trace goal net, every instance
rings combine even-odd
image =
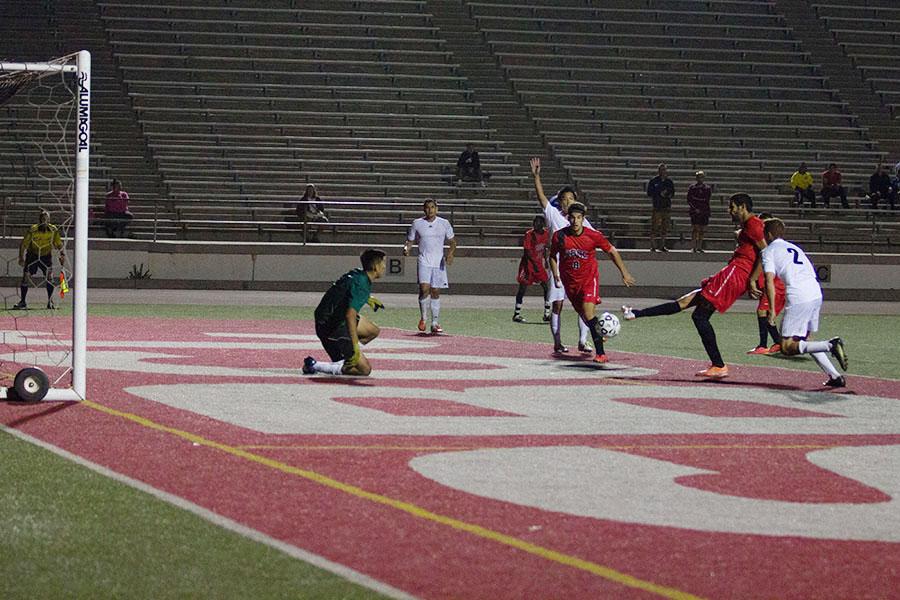
[[[90,99],[90,53],[84,51],[45,62],[0,62],[0,200],[3,206],[0,227],[0,387],[0,398],[17,398],[21,400],[82,400],[86,393],[87,242],[91,104]]]

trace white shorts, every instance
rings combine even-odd
[[[822,300],[818,299],[813,301],[791,305],[789,302],[784,308],[781,325],[781,335],[786,338],[791,337],[806,338],[808,334],[818,331],[820,309],[822,304]]]
[[[428,284],[431,288],[444,289],[449,287],[446,265],[442,262],[442,267],[431,267],[418,265],[418,282],[421,284]]]
[[[558,302],[565,301],[566,297],[565,288],[561,285],[561,281],[559,287],[556,286],[556,281],[552,272],[549,272],[549,285],[548,302]]]

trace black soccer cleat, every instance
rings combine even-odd
[[[309,375],[316,373],[315,366],[317,361],[311,356],[307,356],[304,360],[302,370],[303,373]]]
[[[830,351],[840,365],[842,370],[846,371],[848,367],[848,360],[842,339],[840,337],[836,337],[829,340],[831,347]]]
[[[832,388],[841,388],[846,387],[846,382],[844,376],[839,376],[835,378],[831,378],[822,385]]]

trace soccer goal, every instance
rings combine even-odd
[[[46,400],[68,401],[86,399],[87,257],[91,115],[91,56],[86,50],[44,62],[0,62],[0,190],[2,206],[2,234],[0,238],[0,289],[3,295],[0,310],[0,398],[29,401]]]

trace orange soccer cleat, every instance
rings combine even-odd
[[[759,346],[747,351],[747,355],[764,355],[770,353],[768,348],[764,346]]]
[[[419,332],[425,332],[426,330],[426,324],[424,320],[425,319],[420,319],[417,326]]]
[[[728,366],[718,367],[712,364],[710,367],[704,370],[697,372],[695,376],[702,377],[713,379],[720,379],[729,376]]]
[[[598,354],[593,358],[593,362],[597,364],[605,364],[609,362],[608,356],[604,354]]]

